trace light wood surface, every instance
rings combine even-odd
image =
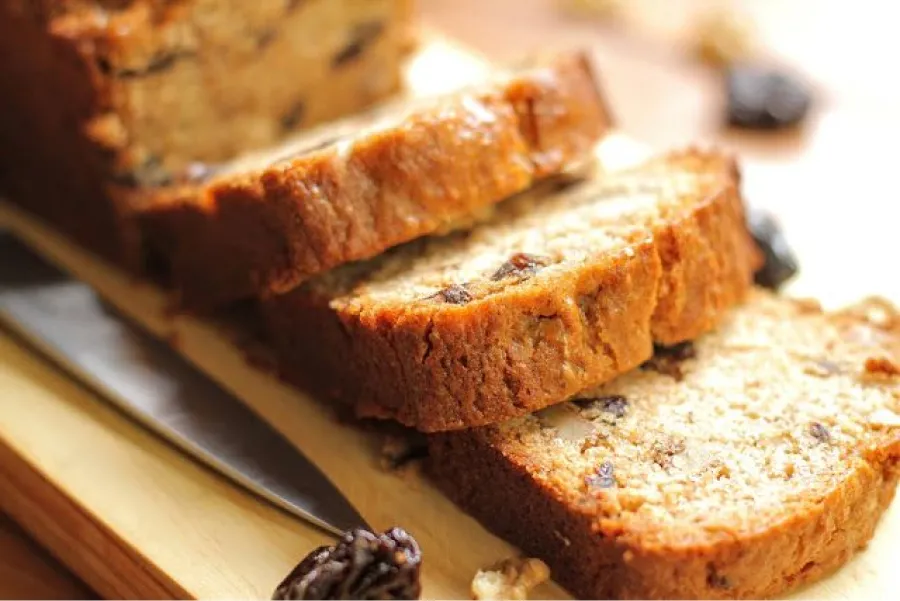
[[[767,54],[803,70],[820,90],[820,107],[801,136],[735,136],[718,128],[720,95],[715,75],[662,42],[678,38],[679,20],[659,2],[635,2],[625,33],[608,26],[559,16],[546,0],[421,0],[424,20],[495,58],[505,59],[540,45],[587,45],[593,49],[622,130],[659,147],[695,139],[713,139],[742,152],[750,201],[776,209],[804,263],[804,276],[791,287],[795,294],[816,294],[836,305],[873,291],[900,301],[900,283],[893,261],[900,253],[893,217],[897,215],[891,144],[900,133],[900,88],[890,86],[891,61],[900,51],[900,38],[890,32],[891,14],[885,3],[812,0],[735,2],[756,17]],[[236,496],[230,486],[133,429],[114,412],[96,411],[97,401],[4,338],[0,344],[3,379],[0,385],[0,425],[10,416],[23,417],[24,397],[6,395],[4,386],[26,387],[34,447],[13,448],[6,434],[0,432],[0,478],[5,479],[7,468],[40,451],[51,455],[53,469],[87,489],[64,489],[42,477],[19,487],[30,495],[101,500],[112,478],[116,490],[130,490],[142,502],[132,505],[107,497],[102,530],[121,534],[112,542],[92,529],[95,524],[77,505],[62,503],[28,522],[32,534],[80,573],[111,573],[111,578],[92,576],[89,583],[104,596],[148,595],[263,596],[291,562],[307,549],[310,535]],[[0,597],[82,598],[85,588],[65,577],[65,571],[0,521]],[[852,597],[861,591],[888,597],[890,557],[897,555],[890,538],[900,534],[896,509],[883,524],[873,547],[840,575],[803,594]],[[504,548],[469,521],[456,517],[451,528],[428,534],[438,542],[428,552],[460,573]],[[103,450],[101,466],[90,470],[73,450],[77,432]],[[54,418],[62,416],[72,433],[53,435],[34,398],[43,399]],[[154,569],[203,572],[185,584],[157,579]],[[240,360],[214,342],[211,362],[240,371]],[[162,523],[147,507],[167,504],[178,504],[180,515]],[[374,494],[388,503],[399,495],[384,491],[397,483],[380,478]],[[435,518],[456,512],[438,497],[428,514]],[[267,548],[237,523],[240,518],[266,534]],[[150,551],[136,551],[130,543],[151,533]],[[272,402],[275,413],[293,403],[279,391]],[[288,419],[282,428],[302,437],[308,430]],[[474,532],[465,547],[439,540],[467,535]],[[29,498],[18,495],[19,513],[34,511]],[[380,510],[379,519],[388,520],[404,507],[403,498],[394,512]],[[242,566],[246,548],[263,553]],[[372,455],[359,440],[347,450]],[[232,376],[252,388],[255,376]],[[62,515],[74,528],[54,528]],[[428,493],[416,493],[413,500],[432,502]],[[44,448],[40,441],[55,441],[58,449]],[[116,576],[121,560],[129,567]],[[376,526],[385,525],[365,512]],[[174,492],[160,496],[161,487]]]

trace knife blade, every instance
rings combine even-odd
[[[107,308],[90,288],[39,257],[10,233],[0,231],[0,321],[70,374],[116,406],[119,410],[198,460],[263,499],[335,535],[354,527],[368,525],[344,496],[313,463],[245,405],[156,338],[134,326]]]

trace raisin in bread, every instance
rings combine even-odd
[[[131,188],[165,183],[194,161],[224,161],[246,150],[269,146],[295,130],[362,109],[400,89],[403,62],[410,44],[411,0],[186,0],[180,1],[136,0],[103,1],[11,0],[0,3],[0,112],[8,117],[0,121],[0,184],[4,193],[73,234],[84,244],[116,259],[123,250],[121,218],[126,215]]]
[[[531,185],[537,179],[559,171],[588,156],[600,136],[609,129],[609,119],[587,59],[579,52],[543,57],[528,66],[500,72],[463,90],[437,97],[399,101],[310,132],[282,146],[220,168],[209,179],[151,196],[138,217],[159,262],[167,265],[170,279],[187,307],[204,308],[246,297],[286,291],[313,275],[349,261],[371,257],[394,245],[444,229]]]
[[[695,337],[715,326],[724,310],[739,302],[748,290],[759,257],[747,231],[736,166],[729,157],[717,153],[692,150],[670,154],[628,171],[603,174],[556,189],[559,182],[552,182],[500,205],[493,216],[470,230],[418,241],[370,261],[335,270],[285,295],[264,299],[261,310],[285,378],[352,402],[361,415],[393,418],[423,431],[438,431],[495,423],[539,409],[636,367],[651,356],[653,342],[671,344]]]
[[[582,598],[767,598],[830,573],[865,545],[895,492],[900,454],[900,316],[888,303],[872,300],[842,314],[825,314],[812,305],[759,291],[712,333],[693,344],[659,351],[648,364],[604,386],[578,395],[575,400],[498,426],[432,436],[430,469],[448,495],[493,531],[549,563],[555,580]]]

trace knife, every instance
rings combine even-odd
[[[201,462],[265,500],[335,535],[355,527],[367,527],[365,521],[326,476],[291,444],[241,402],[186,361],[165,344],[111,312],[86,284],[79,282],[35,254],[14,236],[0,229],[0,322],[29,342],[35,348],[135,420]]]

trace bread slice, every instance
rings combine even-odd
[[[312,131],[290,143],[212,171],[198,168],[194,184],[151,195],[138,214],[148,241],[169,268],[171,280],[187,306],[207,307],[246,297],[286,291],[315,274],[349,261],[372,257],[393,246],[439,230],[532,185],[537,179],[563,170],[572,162],[586,157],[611,124],[587,58],[579,52],[545,57],[528,66],[497,75],[492,79],[446,97],[401,101]]]
[[[894,494],[900,467],[900,315],[887,302],[872,300],[839,314],[824,314],[814,305],[757,291],[714,332],[691,344],[659,352],[649,364],[604,386],[578,395],[578,399],[498,426],[430,437],[430,469],[446,493],[494,532],[550,563],[555,580],[581,598],[767,598],[830,573],[865,545]]]
[[[423,431],[439,431],[495,423],[545,407],[635,367],[651,356],[653,342],[671,344],[695,337],[715,326],[723,310],[739,302],[749,288],[758,256],[747,232],[735,164],[719,153],[690,150],[671,154],[630,171],[596,176],[557,191],[549,184],[499,206],[494,216],[471,230],[409,244],[374,260],[333,271],[290,293],[264,300],[262,312],[287,378],[356,403],[360,415],[393,418]]]

